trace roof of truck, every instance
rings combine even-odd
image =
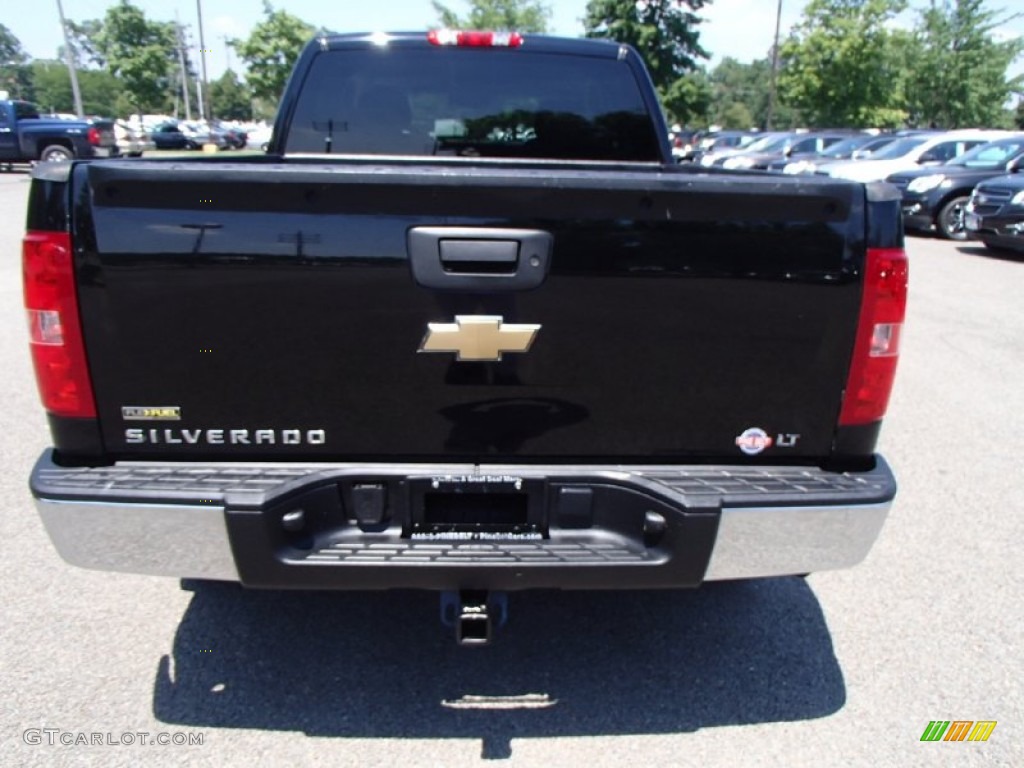
[[[497,36],[516,35],[521,41],[517,44],[497,43],[491,46],[456,46],[452,43],[452,47],[475,47],[518,48],[541,52],[596,56],[611,58],[623,57],[628,46],[617,42],[602,39],[561,37],[527,33],[493,33]],[[419,46],[438,45],[427,38],[430,32],[456,34],[454,29],[410,32],[334,33],[327,32],[315,39],[325,51],[348,47],[377,46],[381,47],[400,46]]]

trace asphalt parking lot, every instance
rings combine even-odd
[[[329,594],[246,592],[237,587],[182,584],[177,580],[82,571],[62,563],[51,546],[29,501],[27,472],[49,438],[31,374],[21,304],[20,249],[28,180],[24,173],[0,173],[0,321],[7,330],[0,338],[0,401],[5,409],[0,432],[0,544],[6,569],[0,615],[0,766],[469,765],[492,759],[509,765],[802,766],[1021,765],[1024,760],[1024,567],[1021,563],[1024,406],[1024,258],[999,258],[974,245],[910,237],[911,297],[899,377],[880,445],[901,482],[899,496],[879,542],[863,565],[847,571],[745,583],[721,583],[682,593],[527,593],[510,596],[510,622],[491,648],[460,650],[438,622],[436,597],[419,593]],[[996,720],[987,743],[919,741],[930,720]],[[60,744],[81,734],[102,734],[102,744]],[[151,744],[161,733],[174,742],[201,734],[203,744]]]

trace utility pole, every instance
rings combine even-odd
[[[67,24],[65,19],[61,0],[57,0],[57,4],[60,22],[64,39],[65,58],[70,77],[76,114],[79,119],[84,118],[84,111],[80,89],[77,74],[75,58],[67,28]]]
[[[779,52],[779,45],[782,5],[783,0],[778,0],[775,33],[772,54],[770,86],[766,117],[766,130],[771,130],[776,96],[776,86]]]
[[[227,35],[222,35],[221,38],[224,45],[226,66],[226,70],[230,70],[231,68],[230,50],[229,39]]]
[[[196,84],[197,90],[197,97],[199,117],[199,121],[201,122],[205,120],[204,104],[204,94],[201,79],[198,79]]]
[[[207,77],[206,56],[202,18],[201,0],[196,0],[197,6],[198,23],[200,42],[201,64],[201,73],[203,88],[203,94],[199,96],[201,119],[204,113],[212,122],[213,118],[212,109],[209,102],[209,93]]]
[[[177,44],[178,50],[181,79],[186,121],[191,122],[190,98],[188,84],[188,78],[185,57],[185,44],[183,30],[179,20],[177,11],[175,11],[176,21]]]

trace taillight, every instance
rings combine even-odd
[[[900,248],[867,250],[862,303],[853,355],[839,422],[841,426],[863,425],[879,421],[885,415],[894,379],[899,352],[901,333],[906,309],[908,278],[908,261],[904,250]]]
[[[101,135],[99,129],[93,126],[88,128],[87,133],[87,139],[90,145],[99,146],[101,142]]]
[[[523,43],[523,37],[519,33],[511,32],[477,31],[442,29],[440,30],[432,30],[427,33],[427,38],[430,43],[436,45],[467,47],[520,47]]]
[[[73,268],[70,235],[65,232],[28,231],[23,240],[23,266],[24,298],[28,321],[30,346],[41,398],[45,408],[56,415],[72,417],[94,418],[96,414],[79,319]]]

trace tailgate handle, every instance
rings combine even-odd
[[[519,255],[519,242],[514,240],[466,240],[444,239],[439,241],[440,262],[447,273],[474,274],[514,274],[518,265]]]
[[[416,282],[423,287],[445,290],[490,291],[527,290],[539,286],[547,275],[553,238],[550,233],[538,230],[493,228],[439,227],[415,227],[408,232],[408,249],[411,269]]]

